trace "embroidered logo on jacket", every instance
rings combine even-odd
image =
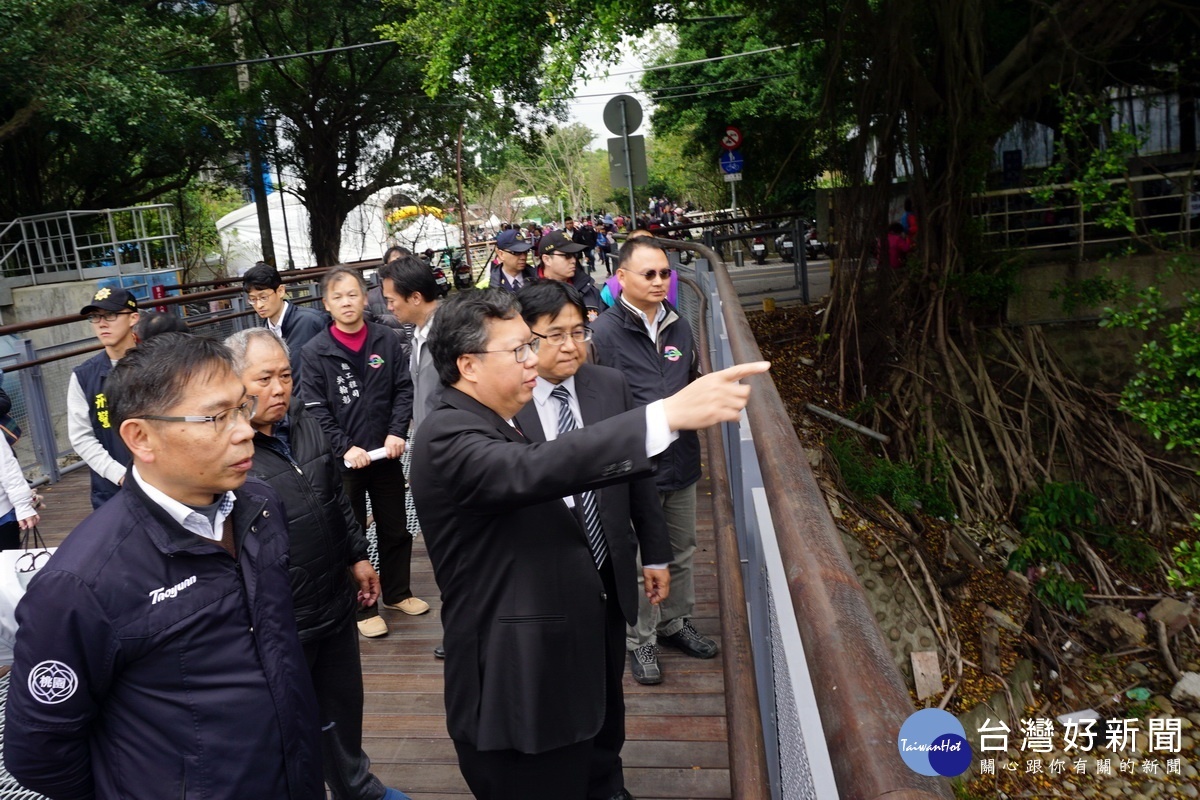
[[[682,357],[682,351],[676,345],[666,345],[663,350],[663,355],[666,360],[673,362],[679,361]]]
[[[377,354],[371,354],[367,361],[367,365],[372,368],[377,369],[381,368],[385,363],[383,357]]]
[[[197,577],[193,575],[171,587],[160,587],[148,593],[152,605],[156,604],[167,599],[171,599],[177,596],[179,592],[193,585],[197,582]]]
[[[58,704],[70,698],[75,692],[78,686],[78,679],[73,669],[61,662],[53,660],[47,660],[39,663],[30,671],[27,683],[28,689],[33,698],[42,704]]]

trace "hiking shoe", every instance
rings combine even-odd
[[[631,672],[637,682],[644,685],[653,685],[660,684],[663,680],[658,661],[658,651],[655,644],[648,643],[629,652]]]
[[[667,636],[661,634],[657,636],[658,641],[676,648],[688,655],[693,657],[706,659],[715,657],[719,653],[719,648],[715,641],[700,634],[694,627],[690,619],[684,621],[682,628],[674,634]]]

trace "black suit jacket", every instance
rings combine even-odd
[[[596,736],[603,721],[605,700],[605,618],[607,598],[581,526],[561,497],[631,479],[649,472],[651,465],[645,453],[645,413],[637,409],[583,428],[547,443],[532,443],[490,409],[455,388],[445,388],[441,406],[426,416],[414,446],[410,486],[441,595],[445,650],[445,698],[449,735],[480,750],[512,749],[537,754]]]
[[[281,328],[283,337],[287,344],[290,356],[289,360],[293,373],[294,385],[298,385],[301,363],[301,350],[308,341],[332,324],[327,314],[317,309],[288,302],[289,306],[284,316]],[[260,320],[260,327],[267,327],[267,320]]]
[[[630,625],[635,624],[638,614],[640,576],[636,564],[637,548],[641,547],[644,564],[665,564],[673,560],[668,531],[654,478],[648,476],[595,490],[598,506],[618,591],[618,601],[623,615]],[[584,363],[575,375],[574,384],[584,426],[588,426],[635,408],[631,393],[622,373],[614,369]],[[518,414],[516,418],[526,436],[533,442],[545,442],[546,438],[535,402],[530,401]]]

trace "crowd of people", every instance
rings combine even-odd
[[[693,625],[696,485],[702,471],[697,430],[738,417],[750,390],[738,381],[768,368],[761,362],[700,377],[689,324],[668,298],[675,280],[665,252],[651,236],[632,237],[619,249],[605,299],[592,276],[599,226],[571,222],[561,230],[540,231],[535,242],[517,227],[500,232],[498,264],[484,272],[479,288],[444,297],[427,263],[409,253],[388,251],[372,290],[357,270],[333,267],[320,279],[323,312],[289,302],[281,276],[263,263],[246,273],[242,286],[260,324],[219,342],[189,332],[181,318],[142,311],[126,289],[105,287],[82,310],[105,349],[75,369],[68,391],[69,438],[92,472],[92,511],[30,583],[20,604],[4,734],[4,765],[23,785],[50,798],[317,798],[404,799],[375,776],[362,746],[363,689],[359,640],[390,633],[378,607],[418,616],[431,608],[410,587],[414,528],[423,535],[441,598],[446,719],[462,774],[476,798],[625,799],[623,671],[645,685],[665,681],[657,647],[667,645],[695,658],[713,658],[719,647]],[[373,567],[366,533],[373,523],[379,559]],[[411,526],[404,507],[410,486],[417,518]],[[375,291],[391,322],[371,311]],[[412,446],[407,477],[400,457]]]

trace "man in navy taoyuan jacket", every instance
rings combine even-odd
[[[105,385],[114,422],[133,458],[131,472],[116,496],[82,522],[34,578],[16,612],[18,625],[4,731],[4,764],[21,785],[55,800],[192,798],[316,800],[323,797],[316,703],[296,628],[289,581],[286,515],[273,489],[247,476],[252,464],[254,403],[233,371],[229,350],[209,339],[168,332],[132,349],[109,373]]]

